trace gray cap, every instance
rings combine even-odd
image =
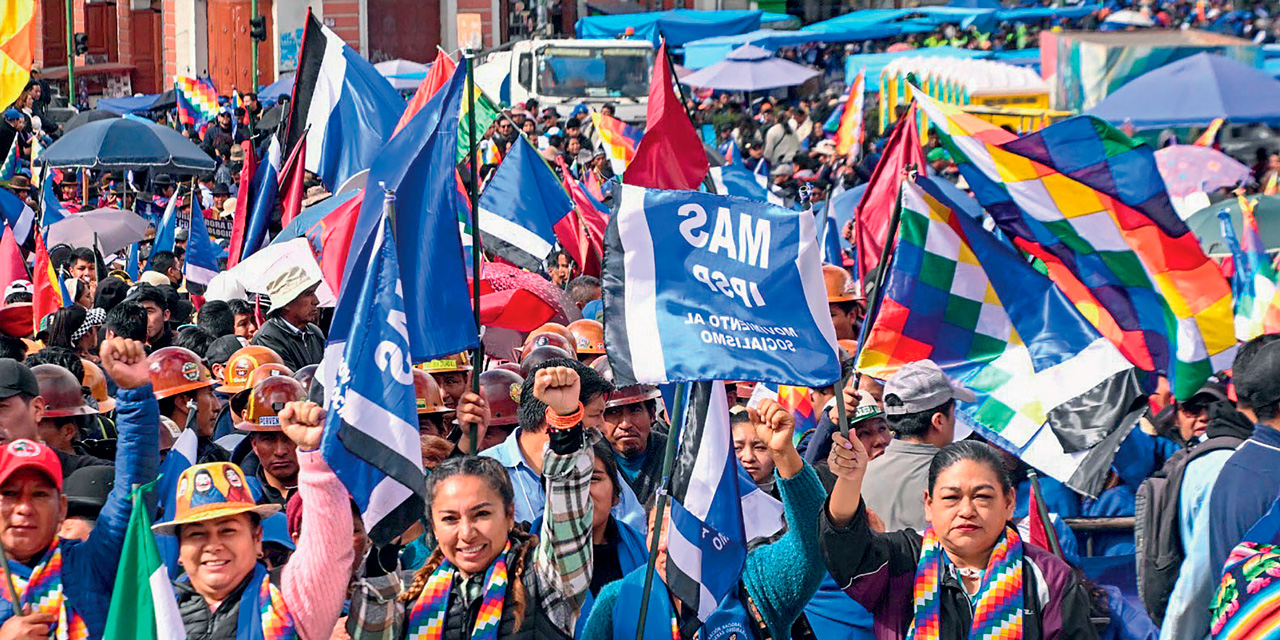
[[[961,386],[953,385],[939,366],[931,360],[926,359],[909,363],[901,367],[896,374],[887,380],[884,387],[884,398],[894,394],[902,402],[898,406],[885,402],[885,412],[890,415],[904,415],[926,411],[940,406],[949,400],[956,399],[966,402],[973,402],[975,397],[972,391]]]

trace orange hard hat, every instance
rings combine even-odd
[[[283,365],[284,361],[275,351],[267,347],[252,345],[243,347],[235,352],[227,360],[223,375],[224,383],[216,389],[220,392],[234,394],[252,386],[249,382],[249,376],[256,369],[262,365],[272,363]]]
[[[505,369],[494,369],[481,374],[479,382],[482,394],[485,398],[488,404],[490,412],[490,425],[499,426],[514,425],[518,423],[518,412],[520,397],[523,386],[523,379],[517,374]]]
[[[276,375],[265,378],[252,387],[247,393],[245,406],[238,412],[242,420],[237,426],[239,430],[252,432],[281,431],[278,414],[288,402],[300,401],[306,398],[306,392],[301,383],[289,376]]]
[[[307,365],[294,372],[293,377],[301,383],[305,389],[309,392],[313,379],[317,376],[318,365]]]
[[[863,299],[858,295],[854,285],[854,281],[847,270],[839,266],[827,264],[822,266],[822,270],[827,294],[828,303],[850,302]]]
[[[571,323],[566,329],[574,336],[576,349],[578,354],[601,355],[605,353],[604,334],[603,325],[598,321],[590,319],[581,319]]]
[[[148,357],[149,375],[155,397],[161,399],[204,388],[213,386],[214,382],[202,365],[199,356],[193,352],[182,347],[170,346],[157,350]]]
[[[661,393],[657,386],[639,384],[616,388],[606,396],[605,408],[613,408],[661,398]],[[616,385],[615,379],[611,364],[606,356],[593,361],[591,367],[601,374],[607,381]]]
[[[521,350],[520,356],[520,360],[522,364],[531,352],[541,347],[548,346],[556,347],[568,353],[572,359],[577,359],[577,350],[573,339],[561,335],[555,332],[545,332],[532,337],[526,341]]]
[[[92,361],[82,357],[81,361],[84,371],[82,385],[90,390],[92,396],[98,404],[99,411],[105,413],[113,411],[115,407],[115,399],[108,397],[106,378],[100,367]]]
[[[527,334],[525,341],[526,345],[535,338],[535,336],[550,332],[558,334],[572,341],[573,337],[568,328],[559,323],[553,322],[549,322],[540,326]]]
[[[420,369],[414,368],[413,372],[415,396],[417,411],[418,415],[450,412],[454,410],[445,406],[441,389],[432,375]]]
[[[526,348],[526,352],[521,359],[521,377],[526,377],[537,367],[546,361],[558,358],[562,358],[571,360],[575,358],[570,352],[560,347],[552,345],[543,345],[531,349]]]
[[[83,396],[80,383],[71,372],[60,366],[52,364],[40,364],[31,369],[37,381],[41,396],[47,404],[43,415],[47,418],[56,418],[96,414],[98,410],[88,405]]]
[[[836,341],[840,348],[846,352],[849,358],[854,357],[857,353],[858,347],[858,343],[856,340],[846,339],[840,339]]]
[[[273,363],[266,363],[255,368],[249,375],[244,388],[232,395],[229,401],[233,414],[240,415],[248,404],[253,388],[263,381],[273,377],[293,377],[293,371],[283,364]]]
[[[471,371],[473,368],[469,360],[469,353],[464,351],[459,353],[441,357],[417,365],[418,368],[429,373],[446,373]]]

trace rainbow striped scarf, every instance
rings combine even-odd
[[[1007,529],[992,551],[984,577],[975,598],[974,616],[968,637],[972,640],[1020,640],[1023,634],[1023,552],[1022,541],[1014,528]],[[945,553],[933,528],[929,527],[925,534],[914,585],[914,621],[906,640],[939,640],[941,633],[941,616],[940,595],[945,559]]]
[[[89,637],[87,626],[79,614],[69,607],[63,590],[61,549],[56,537],[40,562],[31,572],[30,577],[25,579],[16,572],[11,572],[19,595],[20,607],[29,607],[32,613],[51,613],[57,616],[56,626],[51,630],[50,638],[56,640],[83,640]],[[6,602],[11,599],[7,589],[0,589]]]
[[[409,615],[407,640],[440,640],[443,634],[451,591],[456,570],[446,558],[429,578],[422,592],[414,603]],[[509,542],[486,572],[484,588],[481,604],[471,635],[472,640],[496,640],[500,623],[508,582],[507,556],[511,546]]]

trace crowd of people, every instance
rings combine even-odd
[[[0,309],[0,544],[7,569],[0,590],[0,639],[108,637],[112,612],[136,606],[114,588],[133,510],[146,508],[158,541],[171,544],[165,558],[180,624],[188,638],[636,638],[643,602],[645,639],[728,637],[844,639],[1078,638],[1191,640],[1217,634],[1258,589],[1219,590],[1223,574],[1236,581],[1240,543],[1272,543],[1255,527],[1280,513],[1280,344],[1269,334],[1242,345],[1230,370],[1218,372],[1191,398],[1174,401],[1166,384],[1149,396],[1144,417],[1121,444],[1100,496],[1084,497],[974,434],[962,438],[955,407],[975,398],[929,359],[908,363],[886,381],[855,373],[852,361],[868,304],[845,261],[821,268],[847,384],[803,390],[814,421],[801,425],[791,408],[754,392],[755,380],[725,382],[734,457],[761,491],[782,503],[785,527],[775,535],[751,541],[731,595],[708,618],[667,589],[671,513],[659,508],[673,414],[657,386],[619,384],[605,346],[601,281],[558,248],[538,275],[566,292],[565,323],[545,323],[508,352],[458,353],[421,363],[412,370],[423,466],[427,471],[424,514],[414,525],[377,545],[366,532],[360,506],[321,453],[327,311],[321,308],[322,277],[296,266],[272,273],[264,294],[228,278],[200,287],[185,278],[186,228],[177,230],[172,251],[140,243],[140,273],[131,278],[127,252],[104,256],[92,246],[50,246],[49,259],[71,302],[44,318],[33,318],[33,281],[5,282]],[[695,126],[710,126],[723,162],[741,162],[779,203],[818,203],[870,179],[886,140],[872,134],[849,156],[837,153],[829,120],[842,101],[843,85],[781,97],[691,93],[685,106]],[[173,202],[180,217],[231,218],[241,189],[242,142],[261,147],[273,132],[259,127],[269,106],[248,91],[200,128],[176,125],[216,161],[217,170],[196,176],[117,172],[59,172],[55,198],[70,214],[99,207],[158,210]],[[482,183],[520,136],[607,207],[619,182],[586,105],[564,113],[531,101],[506,109],[485,134],[477,160]],[[842,55],[945,45],[990,50],[1034,47],[1044,25],[1001,25],[991,33],[951,27],[886,41],[787,48],[779,55],[842,76]],[[14,148],[20,166],[2,187],[37,211],[44,206],[31,160],[59,131],[46,115],[49,86],[35,74],[25,93],[0,117],[0,149]],[[1163,26],[1205,26],[1236,9],[1181,2],[1143,11]],[[1134,557],[1131,584],[1112,584],[1086,571],[1086,556]],[[1136,529],[1076,534],[1066,518],[1136,518]],[[1265,43],[1280,29],[1251,7],[1233,28]],[[926,171],[958,182],[956,166],[936,140],[928,141]],[[1255,189],[1280,171],[1280,156],[1257,159]],[[132,490],[157,481],[154,500],[134,501]],[[329,196],[311,175],[307,203]],[[646,588],[651,539],[656,539],[653,588]],[[1107,16],[1103,9],[1075,25],[1093,28]],[[1042,549],[1038,526],[1057,542]]]

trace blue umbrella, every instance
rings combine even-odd
[[[1207,53],[1201,53],[1157,68],[1138,77],[1121,86],[1084,113],[1118,124],[1129,122],[1138,130],[1207,125],[1215,119],[1224,118],[1234,124],[1280,120],[1280,82],[1263,71],[1226,57]]]
[[[99,170],[131,170],[144,169],[177,174],[192,174],[212,171],[215,167],[214,160],[193,143],[176,131],[150,122],[131,118],[112,118],[82,125],[49,146],[40,156],[40,160],[52,167],[69,167]]]
[[[679,82],[689,86],[730,91],[761,91],[802,84],[820,73],[816,70],[787,60],[774,57],[771,51],[748,44],[735,49],[722,61],[684,76]]]

